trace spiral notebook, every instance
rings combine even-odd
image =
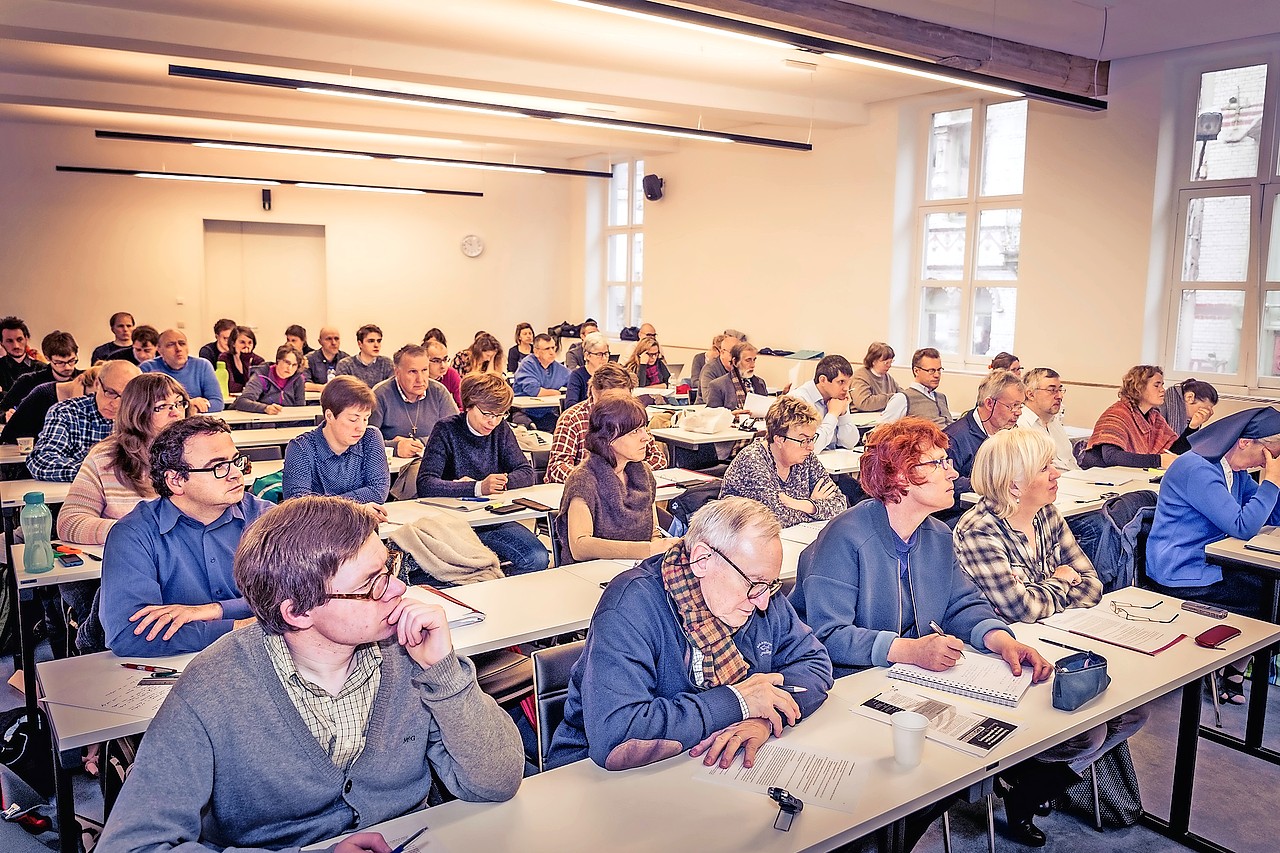
[[[1016,707],[1032,682],[1032,668],[1024,664],[1021,676],[1013,676],[1007,663],[1000,657],[982,655],[968,648],[964,657],[951,669],[940,672],[930,671],[914,665],[898,663],[888,668],[888,677],[938,689],[950,693],[1012,707]]]

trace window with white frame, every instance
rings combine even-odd
[[[918,206],[919,251],[916,256],[917,346],[932,347],[961,362],[986,367],[988,357],[1000,351],[1013,351],[1016,313],[1027,107],[1026,100],[974,104],[931,114],[923,195]]]
[[[1176,121],[1177,147],[1175,151],[1177,204],[1173,255],[1169,270],[1170,304],[1165,363],[1178,378],[1192,375],[1219,384],[1254,388],[1280,388],[1280,223],[1275,216],[1279,169],[1275,131],[1280,54],[1274,51],[1249,61],[1234,61],[1189,70],[1183,78]]]
[[[615,334],[625,327],[641,323],[644,237],[643,230],[644,200],[643,188],[644,160],[635,160],[613,164],[604,234],[605,246],[604,304],[603,330]]]

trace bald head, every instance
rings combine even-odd
[[[318,333],[318,340],[322,352],[326,359],[331,359],[340,350],[340,333],[335,327],[325,326],[320,329]]]
[[[98,372],[94,388],[95,401],[100,414],[107,420],[114,421],[119,410],[121,396],[127,383],[140,374],[140,369],[131,362],[124,360],[111,360],[104,363]]]
[[[189,355],[187,335],[182,331],[177,329],[167,329],[159,336],[159,354],[169,368],[176,371],[185,368]]]

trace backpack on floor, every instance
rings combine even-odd
[[[1128,742],[1124,740],[1095,761],[1093,771],[1097,774],[1099,805],[1103,826],[1126,827],[1135,824],[1141,817],[1143,810],[1136,771],[1133,764]],[[1084,780],[1072,786],[1057,801],[1057,806],[1091,820],[1094,814],[1092,786],[1087,771]]]

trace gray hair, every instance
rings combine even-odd
[[[997,399],[1007,387],[1017,385],[1021,391],[1023,382],[1022,378],[1012,371],[1003,369],[995,369],[985,378],[979,388],[978,399],[979,405],[988,398]]]
[[[598,350],[602,348],[607,352],[610,348],[608,338],[602,333],[597,331],[590,333],[583,337],[582,341],[584,353],[589,350]]]
[[[753,533],[763,539],[779,538],[782,527],[773,512],[759,502],[744,497],[728,497],[707,502],[691,517],[685,539],[686,547],[690,549],[700,542],[720,551],[726,551],[746,534]]]
[[[1038,390],[1042,384],[1048,380],[1060,378],[1060,374],[1056,371],[1050,368],[1044,367],[1038,367],[1025,372],[1023,382],[1025,390],[1028,392]]]

